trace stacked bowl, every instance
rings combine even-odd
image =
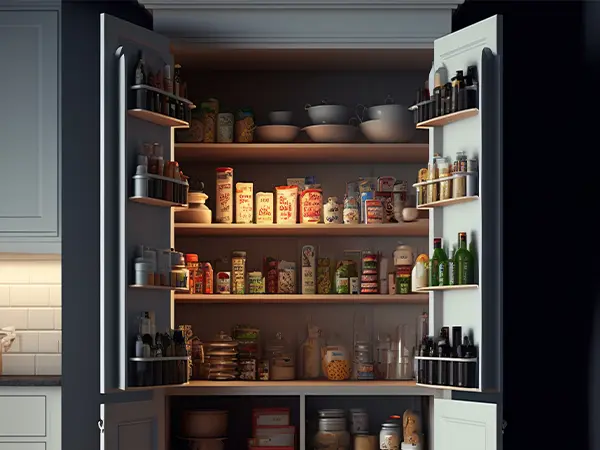
[[[313,142],[322,143],[347,143],[356,142],[358,134],[358,128],[349,123],[356,118],[350,118],[350,112],[347,107],[343,105],[329,104],[324,101],[321,105],[313,106],[307,104],[305,108],[313,125],[308,126],[303,129]]]
[[[300,132],[300,128],[292,125],[292,117],[293,115],[291,111],[273,111],[268,114],[271,125],[258,126],[255,131],[256,135],[258,141],[268,143],[290,143],[294,141]]]
[[[224,332],[220,332],[213,341],[204,342],[203,345],[205,360],[209,365],[209,370],[208,379],[223,381],[236,379],[238,374],[238,342],[234,340]]]
[[[377,143],[405,143],[410,141],[414,135],[415,129],[410,112],[406,106],[398,104],[394,104],[392,99],[388,97],[385,104],[376,106],[368,107],[358,104],[356,114],[360,121],[360,130],[370,142]]]

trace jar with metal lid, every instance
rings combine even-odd
[[[283,337],[282,332],[277,332],[275,339],[268,341],[265,350],[265,356],[269,358],[269,371],[270,375],[269,379],[273,381],[278,381],[293,380],[295,377],[295,358],[294,351],[291,346]]]
[[[380,433],[380,450],[400,450],[401,432],[399,417],[397,416],[393,416],[390,420],[383,423]]]
[[[351,443],[350,435],[346,428],[346,420],[344,410],[327,409],[329,410],[319,410],[318,429],[313,441],[313,448],[316,450],[349,450]]]

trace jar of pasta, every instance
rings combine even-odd
[[[249,143],[253,142],[253,138],[255,127],[254,116],[252,110],[248,109],[242,109],[236,112],[235,131],[235,141],[239,143]]]
[[[328,345],[323,348],[322,353],[322,365],[323,372],[330,381],[342,381],[350,379],[351,373],[351,364],[348,352],[341,342],[338,336],[335,336],[331,342],[328,342]]]

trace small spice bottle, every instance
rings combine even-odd
[[[197,254],[186,254],[185,257],[186,268],[189,270],[189,294],[203,294],[203,274],[200,267],[199,259]]]

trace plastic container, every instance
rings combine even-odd
[[[345,347],[341,343],[337,335],[324,349],[322,358],[323,372],[329,380],[336,381],[341,381],[348,380],[351,375],[351,364],[349,355]]]

